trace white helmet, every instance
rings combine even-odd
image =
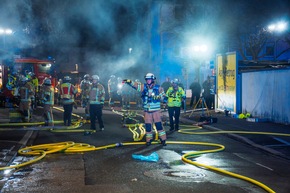
[[[30,79],[24,76],[22,76],[21,79],[22,82],[26,82]]]
[[[94,75],[93,74],[92,79],[95,80],[99,81],[99,76],[98,75]]]
[[[144,78],[146,79],[144,80],[150,79],[155,80],[156,78],[153,73],[147,73]]]
[[[64,76],[63,80],[66,81],[71,81],[71,78],[68,76]]]
[[[52,83],[50,79],[48,78],[47,77],[44,81],[44,84],[47,85],[51,85]]]
[[[30,72],[27,74],[31,76],[31,77],[35,76],[35,73],[31,72]]]
[[[179,80],[176,78],[175,78],[170,82],[173,84],[178,84]]]
[[[85,74],[84,77],[84,79],[88,80],[90,77],[90,75],[89,74]]]

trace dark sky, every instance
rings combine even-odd
[[[26,44],[37,44],[45,41],[57,46],[70,45],[79,46],[96,45],[103,49],[111,51],[114,49],[114,45],[129,41],[127,37],[137,36],[146,30],[146,23],[141,22],[148,18],[150,0],[56,0],[0,0],[0,27],[9,27],[14,29],[16,34],[23,35],[23,29],[27,29],[25,32],[30,34],[29,39],[21,38],[21,46],[29,46]],[[195,2],[210,3],[216,10],[221,19],[220,24],[225,26],[242,25],[253,23],[253,25],[267,21],[271,22],[277,18],[282,18],[289,19],[288,16],[290,4],[288,0],[242,0],[238,1],[224,0],[209,0],[205,1],[194,1]],[[177,1],[171,0],[158,1],[161,2],[174,2],[177,4],[188,3],[192,3],[193,0],[181,0]]]
[[[105,59],[103,54],[99,54],[98,57],[91,58],[91,55],[96,55],[95,51],[99,53],[110,53],[112,58],[120,54],[128,52],[128,48],[138,45],[140,52],[148,45],[148,23],[146,22],[149,17],[150,9],[150,3],[155,1],[143,0],[0,0],[0,27],[8,27],[14,29],[14,35],[13,39],[7,37],[6,42],[15,42],[18,48],[34,47],[40,52],[53,53],[65,52],[63,47],[91,47],[92,53],[86,53],[83,60],[88,64],[99,62]],[[221,36],[227,36],[232,29],[238,28],[247,30],[250,26],[265,25],[278,19],[282,19],[289,20],[290,4],[288,0],[156,0],[157,2],[183,4],[195,2],[197,4],[204,3],[208,3],[216,16],[214,22],[216,26],[209,29],[217,30],[213,32]],[[138,58],[128,62],[128,58],[121,58],[116,62],[121,66],[126,63],[127,68],[133,68],[134,63],[139,63]],[[135,52],[136,56],[140,56],[140,53]],[[108,58],[106,63],[110,63]],[[119,67],[114,70],[118,71]]]

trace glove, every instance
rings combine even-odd
[[[129,79],[124,79],[122,82],[122,83],[131,84],[133,82]]]

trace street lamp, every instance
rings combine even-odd
[[[203,58],[206,53],[207,55],[208,50],[208,46],[204,44],[199,44],[201,45],[195,45],[191,47],[193,48],[189,49],[194,53],[192,53],[195,57],[195,58],[199,60],[199,63],[197,67],[197,78],[199,83],[200,81],[200,69],[202,61],[202,57]]]
[[[9,29],[1,29],[0,27],[0,34],[3,35],[1,34],[8,35],[9,35],[13,33],[13,31],[12,30],[8,28]]]
[[[13,33],[12,29],[8,28],[5,29],[1,28],[0,29],[0,35],[3,35],[3,46],[5,50],[6,46],[6,35],[11,35]]]
[[[271,24],[269,25],[268,28],[269,31],[272,32],[274,31],[279,32],[285,31],[287,28],[287,23],[285,22],[277,22],[279,23]]]
[[[274,32],[281,33],[286,30],[287,30],[287,23],[282,21],[279,21],[281,22],[270,24],[268,27],[268,31],[271,33],[276,33]],[[278,40],[277,37],[274,36],[274,60],[276,60],[277,54],[277,44]]]

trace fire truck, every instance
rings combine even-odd
[[[0,61],[0,99],[1,107],[7,103],[13,104],[17,103],[18,99],[17,94],[18,81],[20,76],[26,76],[26,72],[33,72],[38,79],[39,85],[41,85],[46,77],[52,79],[52,84],[55,88],[57,82],[56,77],[55,69],[55,65],[53,61],[49,60],[44,60],[33,58],[22,58],[18,57],[13,59]]]

